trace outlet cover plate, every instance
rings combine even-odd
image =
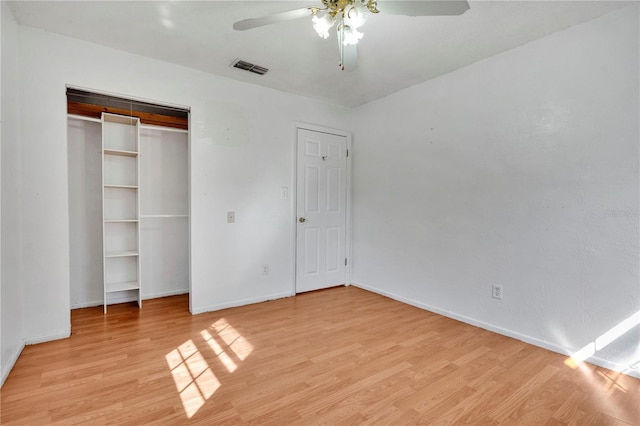
[[[492,297],[498,299],[503,299],[503,286],[501,285],[493,285],[492,288]]]

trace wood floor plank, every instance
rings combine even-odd
[[[266,425],[349,425],[461,424],[640,425],[640,380],[585,363],[573,369],[564,364],[566,357],[353,287],[341,287],[274,301],[192,316],[188,311],[187,295],[146,301],[143,310],[133,304],[113,305],[105,316],[101,307],[73,310],[71,338],[26,347],[1,391],[1,425],[87,424],[92,425],[181,425],[185,424]]]

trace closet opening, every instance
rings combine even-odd
[[[136,302],[142,308],[143,300],[189,293],[189,160],[189,108],[135,99],[67,87],[67,102],[70,259],[70,292],[72,309],[103,305],[104,314],[112,304]]]

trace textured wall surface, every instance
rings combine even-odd
[[[1,369],[0,384],[4,381],[24,345],[22,306],[22,261],[20,256],[21,244],[20,224],[21,220],[20,182],[21,178],[20,173],[21,149],[19,141],[18,96],[18,27],[9,10],[6,2],[1,2],[2,24],[1,29],[2,57],[1,102],[2,106],[1,183],[1,255],[1,298],[0,363]]]
[[[191,257],[191,309],[198,312],[289,295],[293,293],[293,200],[280,198],[281,187],[293,188],[293,153],[296,121],[321,124],[346,129],[349,110],[281,92],[231,80],[26,27],[19,27],[21,68],[30,71],[21,74],[20,95],[22,166],[22,215],[23,247],[19,255],[30,265],[24,270],[25,334],[28,343],[62,337],[70,331],[69,225],[67,152],[67,128],[65,88],[66,84],[105,92],[191,107],[190,173]],[[236,211],[236,222],[232,225],[226,223],[226,211]],[[261,264],[270,264],[270,275],[261,275]]]
[[[356,109],[355,116],[353,282],[376,291],[562,352],[593,352],[600,363],[623,369],[640,359],[640,312],[638,241],[639,175],[638,6],[633,6],[553,35]],[[503,285],[504,300],[491,298],[491,285]],[[607,344],[601,336],[619,334]]]

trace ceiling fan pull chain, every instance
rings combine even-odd
[[[343,72],[345,68],[344,65],[344,58],[345,60],[344,53],[344,47],[345,47],[343,43],[344,37],[344,26],[342,23],[338,28],[337,34],[340,53],[340,60],[339,67]]]

